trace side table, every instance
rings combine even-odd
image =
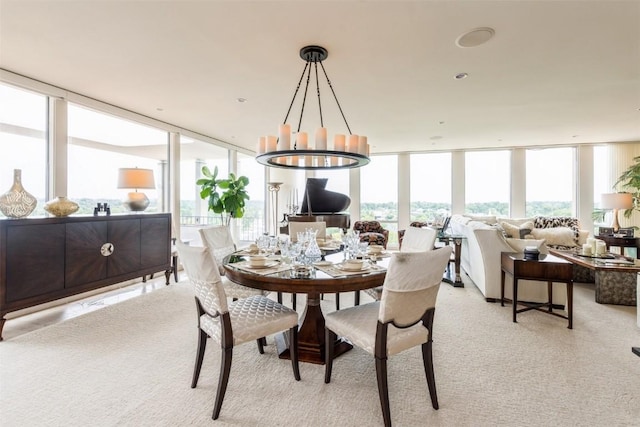
[[[501,257],[501,305],[504,306],[505,272],[513,276],[513,299],[512,303],[513,323],[517,322],[516,318],[517,314],[525,311],[536,310],[568,320],[568,328],[572,330],[573,304],[573,265],[569,262],[556,256],[541,254],[538,260],[525,259],[523,253],[502,252]],[[518,302],[517,298],[518,288],[518,282],[521,279],[547,282],[548,302],[544,303],[532,303]],[[554,312],[552,296],[553,282],[565,282],[567,287],[567,316]],[[525,308],[517,309],[518,304],[524,305]],[[541,309],[547,306],[547,310]]]
[[[467,238],[465,236],[439,233],[437,237],[439,241],[448,245],[453,242],[454,248],[454,270],[455,276],[451,271],[449,264],[442,280],[456,287],[464,287],[464,284],[461,278],[460,272],[461,256],[461,250],[462,240]]]

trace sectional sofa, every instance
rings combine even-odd
[[[566,217],[503,218],[490,216],[453,215],[450,222],[451,233],[464,236],[461,255],[461,267],[488,301],[499,301],[501,293],[501,252],[522,252],[526,246],[535,246],[543,253],[548,253],[548,247],[564,248],[579,247],[584,243],[589,235],[588,230],[581,230],[577,219]],[[547,302],[547,286],[542,282],[523,280],[519,282],[518,300],[533,302]],[[553,304],[563,305],[566,301],[566,287],[563,283],[553,287]],[[505,297],[512,299],[512,278],[507,274],[505,284]]]

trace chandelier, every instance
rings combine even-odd
[[[353,135],[322,62],[328,57],[328,52],[325,48],[313,45],[304,47],[300,51],[300,57],[305,61],[305,65],[283,123],[278,127],[278,136],[264,136],[259,139],[256,159],[258,163],[268,166],[284,168],[313,170],[318,169],[340,169],[361,167],[369,163],[369,146],[366,136]],[[350,135],[335,134],[332,149],[328,149],[327,130],[324,126],[318,72],[318,64],[322,70],[348,131]],[[320,128],[316,129],[314,145],[309,142],[307,132],[300,130],[308,91],[311,78],[312,70],[314,71],[320,119]],[[306,82],[295,139],[291,146],[291,126],[286,123],[306,73]]]

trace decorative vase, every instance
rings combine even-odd
[[[45,211],[57,217],[64,217],[74,213],[79,209],[79,205],[75,202],[70,200],[63,196],[60,196],[47,202],[44,206]]]
[[[21,169],[14,169],[14,181],[12,187],[0,197],[0,210],[6,217],[13,218],[22,218],[27,216],[33,212],[37,204],[37,199],[23,188],[21,181]]]

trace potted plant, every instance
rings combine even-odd
[[[620,185],[620,188],[623,189],[632,194],[633,202],[633,208],[624,210],[624,215],[627,219],[632,215],[634,210],[640,210],[640,156],[638,156],[633,159],[635,163],[630,166],[626,171],[622,173],[614,185],[614,188]]]
[[[245,211],[245,201],[250,199],[245,187],[249,184],[249,179],[244,176],[240,176],[230,173],[228,179],[217,179],[218,169],[216,165],[212,174],[208,166],[202,166],[202,173],[204,177],[197,180],[196,184],[201,187],[200,196],[203,200],[208,200],[208,210],[221,215],[223,225],[229,225],[232,218],[242,218]]]

